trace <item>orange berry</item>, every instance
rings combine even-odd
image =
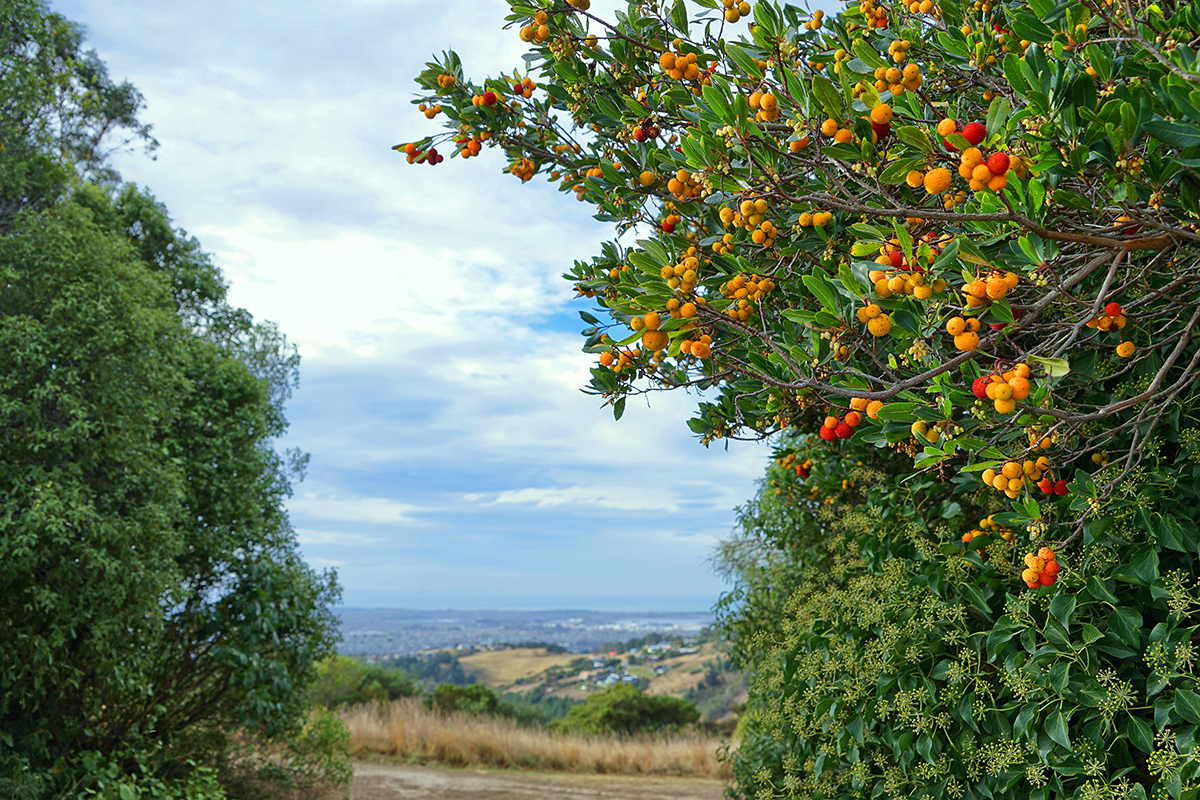
[[[1056,560],[1056,555],[1054,551],[1048,547],[1041,547],[1036,555],[1044,561],[1052,561]]]

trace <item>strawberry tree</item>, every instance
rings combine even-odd
[[[880,537],[878,513],[855,545],[863,575],[884,575],[898,559],[914,566],[891,577],[972,609],[967,623],[934,615],[973,645],[977,662],[1036,669],[1056,696],[1004,687],[951,710],[906,740],[870,707],[825,706],[841,733],[764,728],[790,742],[792,789],[842,775],[822,793],[861,793],[879,771],[902,770],[888,790],[902,795],[915,785],[988,797],[1011,790],[1018,758],[981,772],[955,737],[1029,743],[1049,771],[1031,782],[1038,793],[1078,790],[1092,774],[1072,745],[1077,728],[1098,750],[1106,779],[1178,793],[1194,775],[1193,763],[1155,771],[1165,730],[1200,723],[1200,700],[1186,670],[1132,673],[1131,655],[1188,643],[1187,594],[1198,538],[1183,484],[1195,477],[1200,305],[1200,66],[1195,49],[1200,22],[1192,4],[1073,0],[854,2],[835,15],[776,3],[640,2],[605,20],[584,0],[512,6],[511,29],[531,46],[524,70],[475,82],[453,52],[427,65],[416,102],[448,120],[442,135],[396,146],[414,163],[499,147],[522,182],[543,174],[612,225],[616,238],[565,276],[599,307],[585,318],[585,349],[597,358],[589,389],[621,415],[629,395],[692,387],[704,390],[690,426],[704,441],[785,436],[839,460],[854,452],[884,460],[888,502],[909,515],[935,500],[1014,535],[970,537],[924,525],[938,552]],[[1142,702],[1096,711],[1098,679],[1113,659],[1114,681],[1126,681]],[[764,700],[825,702],[785,667]],[[860,760],[872,740],[896,752],[915,745],[928,775],[910,758],[888,767]],[[746,650],[755,668],[801,653],[794,626],[777,649]],[[1039,617],[1005,603],[1021,591],[1053,599]],[[1049,655],[1024,633],[1051,630],[1056,625]],[[1191,732],[1173,746],[1190,753]]]

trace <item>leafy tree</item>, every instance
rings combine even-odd
[[[0,229],[21,208],[43,208],[59,199],[77,177],[113,184],[118,178],[105,159],[112,153],[139,141],[150,151],[158,145],[150,134],[150,127],[136,118],[145,101],[129,82],[114,83],[96,52],[82,50],[83,28],[52,12],[39,0],[4,0],[0,5],[0,157]]]
[[[421,687],[416,678],[403,670],[365,663],[347,656],[336,655],[317,663],[317,678],[309,690],[314,702],[331,709],[343,705],[392,700],[420,695]]]
[[[740,796],[1191,796],[1200,780],[1194,749],[1200,710],[1194,667],[1199,396],[1200,236],[1200,65],[1195,4],[1091,0],[856,2],[829,16],[782,3],[633,3],[611,22],[590,13],[588,0],[514,4],[510,21],[530,47],[527,70],[474,83],[451,52],[417,76],[427,117],[446,117],[448,133],[398,147],[415,164],[497,146],[522,181],[542,171],[623,235],[566,276],[600,308],[584,315],[585,350],[598,358],[589,389],[621,416],[627,396],[683,388],[704,390],[690,428],[704,441],[777,436],[777,463],[717,560],[739,583],[721,612],[738,660],[754,672],[746,735],[735,762]]]
[[[588,734],[625,734],[677,730],[698,722],[700,715],[695,705],[679,698],[647,695],[629,684],[619,683],[599,693],[589,696],[583,704],[572,707],[565,717],[552,723],[552,727],[571,733]]]
[[[427,708],[445,713],[454,712],[462,712],[470,714],[495,714],[499,706],[499,699],[495,692],[480,683],[467,686],[461,686],[453,684],[441,684],[424,700]]]
[[[296,382],[298,358],[276,329],[227,304],[225,283],[194,240],[173,228],[163,206],[134,186],[119,187],[105,160],[115,130],[148,138],[133,116],[142,102],[129,84],[113,85],[95,54],[81,54],[79,29],[36,2],[5,3],[0,43],[0,146],[0,342],[0,611],[0,786],[19,796],[127,796],[128,791],[190,796],[211,795],[212,772],[196,768],[196,761],[217,759],[236,730],[258,742],[305,735],[306,685],[314,675],[313,662],[331,651],[336,623],[328,609],[339,593],[332,574],[315,574],[300,558],[282,503],[305,464],[303,455],[277,455],[271,442],[287,428],[282,406]]]

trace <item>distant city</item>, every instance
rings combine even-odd
[[[573,610],[555,611],[483,611],[340,608],[337,612],[341,620],[342,641],[338,648],[342,654],[362,656],[387,656],[410,655],[430,650],[450,649],[467,650],[533,642],[542,642],[560,646],[571,652],[584,653],[594,652],[606,644],[626,641],[653,633],[684,637],[693,636],[715,621],[712,613],[638,613]]]

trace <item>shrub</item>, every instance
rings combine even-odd
[[[600,693],[591,695],[583,704],[571,708],[565,717],[552,723],[553,728],[576,734],[594,734],[609,733],[626,734],[678,730],[698,722],[700,715],[695,705],[679,698],[647,695],[630,685],[621,683],[613,686]]]

